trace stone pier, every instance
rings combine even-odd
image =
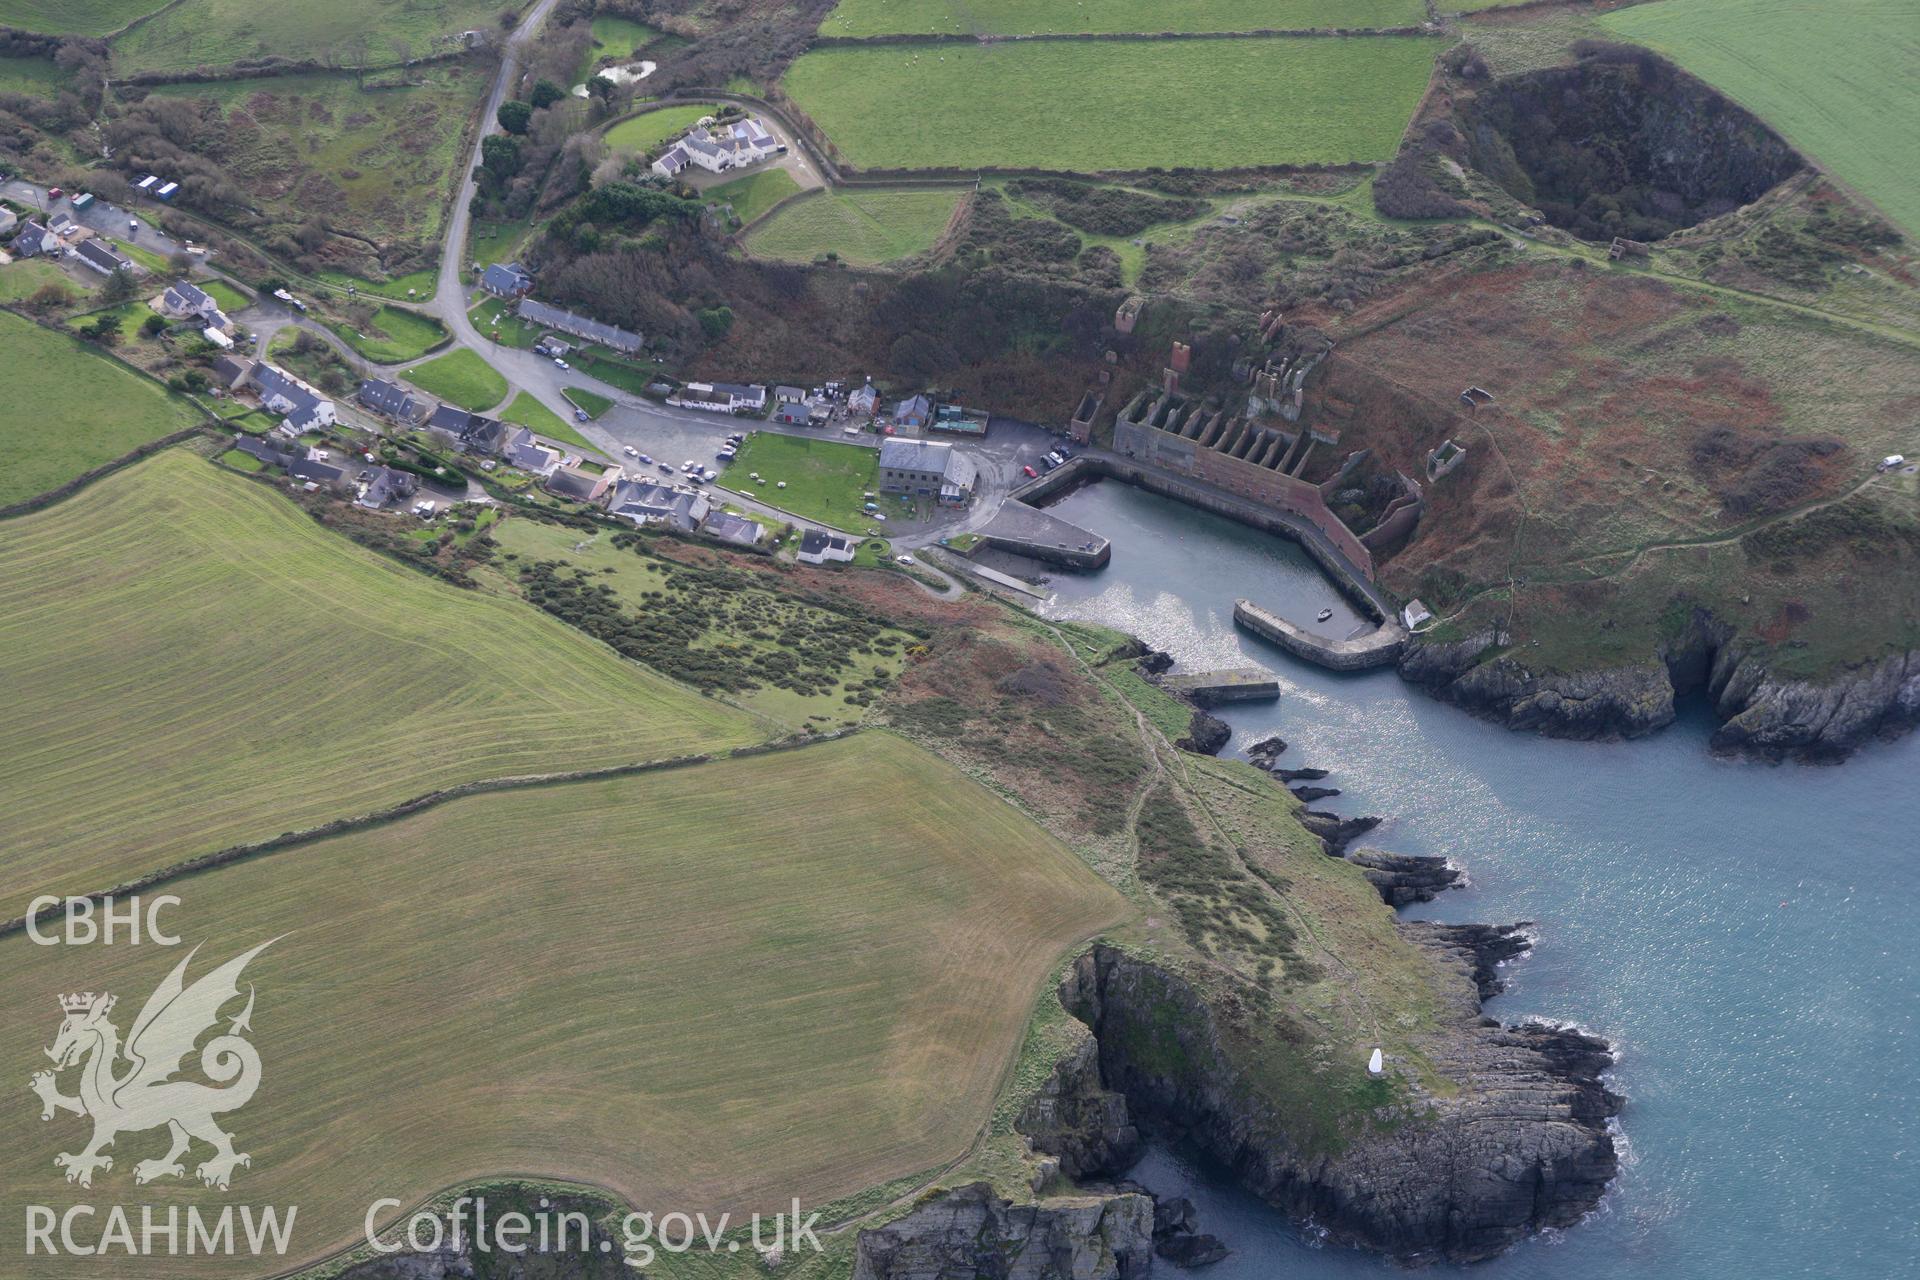
[[[1407,632],[1397,621],[1390,618],[1369,634],[1350,640],[1333,640],[1311,634],[1273,613],[1245,599],[1238,599],[1235,604],[1234,619],[1237,624],[1278,645],[1298,657],[1335,671],[1353,671],[1391,664],[1396,661],[1407,638]]]

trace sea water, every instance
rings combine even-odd
[[[1569,743],[1510,732],[1425,697],[1388,670],[1342,676],[1307,665],[1233,626],[1233,600],[1245,596],[1314,630],[1341,637],[1363,622],[1293,544],[1108,481],[1069,494],[1052,512],[1114,539],[1112,566],[1094,575],[1055,574],[1047,613],[1100,621],[1134,633],[1195,669],[1257,662],[1280,675],[1282,700],[1221,709],[1235,736],[1225,755],[1276,732],[1290,744],[1281,765],[1326,767],[1343,794],[1316,807],[1386,818],[1365,842],[1405,853],[1448,855],[1468,870],[1470,884],[1406,914],[1449,921],[1534,922],[1538,945],[1506,970],[1511,986],[1487,1010],[1507,1022],[1537,1017],[1571,1021],[1618,1043],[1623,1171],[1597,1210],[1577,1226],[1529,1240],[1495,1263],[1425,1273],[1556,1280],[1920,1276],[1920,991],[1911,879],[1920,869],[1920,736],[1870,746],[1840,767],[1774,766],[1713,758],[1706,749],[1712,718],[1696,705],[1659,736],[1631,743]],[[1156,1148],[1132,1175],[1159,1193],[1188,1195],[1235,1254],[1205,1273],[1213,1280],[1387,1275],[1378,1258],[1320,1244],[1189,1154]]]

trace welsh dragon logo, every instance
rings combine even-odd
[[[217,1025],[221,1008],[239,996],[239,975],[273,939],[243,954],[187,985],[184,976],[197,947],[155,988],[135,1020],[124,1044],[111,1017],[117,998],[105,992],[61,995],[64,1018],[48,1055],[56,1067],[33,1074],[29,1085],[41,1100],[43,1121],[62,1111],[93,1118],[93,1138],[80,1153],[59,1153],[53,1160],[71,1182],[90,1187],[95,1170],[111,1171],[114,1159],[102,1153],[120,1134],[167,1127],[172,1145],[162,1158],[141,1160],[133,1166],[136,1183],[187,1176],[182,1160],[196,1138],[215,1150],[194,1172],[206,1186],[227,1189],[235,1167],[251,1165],[251,1156],[234,1150],[233,1137],[217,1124],[214,1117],[239,1110],[254,1096],[262,1076],[259,1053],[243,1034],[250,1031],[255,996],[249,983],[245,1009],[199,1050],[200,1070],[219,1087],[176,1077],[202,1035]],[[78,1096],[60,1093],[57,1074],[78,1066]]]

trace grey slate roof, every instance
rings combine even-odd
[[[897,402],[893,416],[897,419],[904,419],[912,417],[927,418],[932,412],[931,402],[926,395],[917,395]]]
[[[495,294],[504,296],[520,293],[531,287],[532,280],[530,274],[518,262],[506,264],[495,264],[487,266],[481,276],[482,287]]]
[[[378,509],[390,501],[403,499],[412,495],[418,488],[417,479],[411,473],[384,466],[377,466],[370,471],[366,489],[356,501],[357,505],[371,509]]]
[[[717,512],[708,516],[703,527],[704,532],[716,538],[739,545],[749,546],[756,545],[765,533],[764,527],[753,521],[727,512]]]
[[[320,398],[282,370],[265,363],[259,363],[254,370],[253,381],[263,401],[273,408],[275,400],[283,404],[286,408],[276,408],[288,421],[300,426],[311,420],[320,403]]]
[[[79,257],[93,267],[107,273],[131,268],[133,264],[131,260],[110,245],[98,239],[88,239],[79,244],[76,251]]]
[[[581,501],[589,501],[600,477],[571,467],[557,469],[545,480],[545,487],[556,495]]]
[[[334,485],[344,479],[346,472],[342,467],[306,458],[299,458],[288,464],[287,470],[290,477],[298,481]]]
[[[623,353],[631,353],[639,350],[643,340],[639,334],[530,299],[522,299],[517,306],[517,316],[530,323],[559,330]]]
[[[411,421],[419,416],[421,406],[406,390],[395,383],[379,379],[369,379],[360,385],[357,394],[362,403],[378,412],[400,420]]]
[[[219,310],[217,304],[211,296],[190,282],[178,281],[168,287],[163,296],[163,305],[175,311],[200,314]]]
[[[684,531],[691,531],[699,527],[711,509],[711,502],[704,494],[687,492],[651,482],[623,480],[616,485],[609,503],[610,514],[637,521],[656,520]]]
[[[280,448],[267,439],[242,432],[236,434],[233,449],[250,455],[267,466],[286,467],[296,460],[297,454],[292,450]]]
[[[882,470],[899,470],[943,474],[954,451],[952,444],[925,441],[890,438],[882,442],[878,462]]]

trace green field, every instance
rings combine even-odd
[[[604,137],[610,149],[643,153],[680,134],[714,111],[712,105],[697,105],[668,107],[650,111],[619,122],[608,129]]]
[[[339,0],[326,4],[259,4],[249,0],[184,0],[113,42],[117,71],[175,71],[272,56],[297,60],[309,58],[346,67],[389,66],[444,50],[433,39],[489,25],[501,6],[488,0],[439,0],[427,5],[414,0]]]
[[[751,224],[783,200],[799,191],[799,184],[783,169],[768,169],[704,190],[701,195],[704,200],[730,203],[737,218],[744,224]]]
[[[51,97],[66,84],[68,77],[50,58],[0,57],[0,93],[15,93]]]
[[[1422,0],[1192,0],[1171,6],[1151,0],[1092,0],[1074,5],[1018,0],[842,0],[820,27],[823,36],[856,37],[896,34],[940,34],[944,35],[1086,33],[1237,32],[1265,30],[1349,29],[1418,26],[1428,17]]]
[[[377,363],[397,363],[417,358],[449,340],[449,333],[435,317],[393,306],[381,306],[374,316],[374,328],[365,332],[356,329],[349,323],[343,322],[329,326],[360,355]]]
[[[0,0],[0,24],[34,32],[102,36],[119,29],[135,19],[161,8],[167,0]]]
[[[251,305],[251,300],[234,286],[221,279],[211,279],[198,282],[200,288],[215,300],[222,310],[229,314]]]
[[[509,389],[506,379],[470,349],[461,348],[406,370],[402,376],[421,389],[446,401],[475,412],[491,408],[505,398]]]
[[[961,195],[960,190],[865,190],[847,188],[793,202],[753,230],[745,242],[752,253],[763,257],[806,262],[828,253],[854,265],[878,265],[930,249],[945,228]]]
[[[1920,172],[1912,162],[1914,139],[1920,136],[1920,0],[1836,0],[1813,7],[1793,0],[1668,0],[1606,14],[1601,20],[1612,32],[1660,51],[1753,111],[1808,155],[1874,203],[1910,234],[1920,234]]]
[[[587,412],[592,419],[597,420],[615,405],[615,401],[599,393],[578,387],[565,387],[562,393],[574,404]]]
[[[865,528],[865,518],[861,512],[864,492],[876,490],[877,449],[862,446],[761,431],[750,433],[727,470],[723,483],[799,515],[847,529]],[[748,478],[754,471],[767,481],[763,488]],[[783,491],[776,486],[783,480],[787,486]]]
[[[97,483],[51,509],[0,524],[0,652],[7,653],[9,693],[0,706],[0,843],[9,853],[0,874],[0,899],[18,903],[35,893],[101,888],[210,850],[376,809],[454,782],[648,760],[752,741],[762,733],[748,717],[660,678],[521,604],[442,584],[329,532],[273,490],[219,471],[190,454],[173,449]]]
[[[592,44],[581,72],[581,79],[603,60],[618,63],[632,58],[643,49],[661,38],[662,32],[629,18],[610,14],[594,16],[590,26]]]
[[[816,48],[792,64],[783,85],[828,135],[850,164],[864,168],[1027,167],[1082,172],[1168,167],[1217,167],[1374,161],[1389,158],[1427,81],[1440,40],[1407,37],[1018,43],[958,46],[898,45]]]
[[[463,130],[489,85],[487,73],[466,63],[413,68],[409,75],[418,85],[365,91],[354,76],[317,74],[156,87],[154,93],[213,103],[221,121],[208,127],[203,150],[272,215],[296,224],[317,213],[335,228],[382,243],[431,241],[440,231],[443,204],[460,162]],[[431,270],[404,281],[425,296],[434,290]],[[404,286],[386,286],[388,296],[406,298]],[[331,12],[324,6],[305,6],[298,11]],[[330,276],[342,283],[356,283],[353,275]]]
[[[526,426],[539,434],[597,455],[602,453],[601,448],[593,444],[580,434],[571,423],[549,409],[531,393],[523,391],[499,414],[500,420]]]
[[[47,285],[58,285],[77,298],[83,293],[82,286],[53,262],[44,258],[30,258],[16,261],[0,269],[0,301],[11,302],[22,301]]]
[[[262,1085],[251,1106],[225,1120],[253,1162],[234,1174],[233,1193],[251,1203],[300,1205],[290,1265],[356,1242],[373,1195],[413,1202],[447,1185],[506,1172],[599,1184],[634,1204],[733,1214],[826,1202],[960,1157],[984,1125],[1048,973],[1069,947],[1130,915],[1128,903],[1011,805],[924,750],[888,734],[868,733],[851,740],[701,767],[462,799],[391,825],[244,862],[182,882],[172,923],[203,948],[190,976],[275,937],[245,973],[257,990]],[[59,1019],[50,993],[79,985],[118,994],[121,1031],[178,957],[147,947],[93,947],[85,960],[17,935],[0,941],[8,973],[0,1014],[13,1029],[0,1063],[23,1087]],[[70,1203],[52,1154],[85,1142],[73,1116],[43,1124],[30,1097],[7,1117],[0,1191],[10,1203]],[[257,1258],[115,1260],[116,1278],[258,1275]],[[163,1133],[123,1133],[92,1194],[133,1187],[131,1167]],[[142,1201],[205,1203],[204,1188],[164,1180],[141,1188]],[[97,1259],[39,1259],[35,1276],[98,1276]]]
[[[0,313],[0,369],[4,369],[6,392],[0,404],[0,507],[49,490],[152,440],[194,425],[204,417],[193,405],[75,339],[45,329],[11,313]]]

